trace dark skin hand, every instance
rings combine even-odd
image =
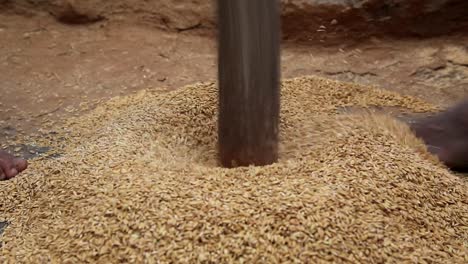
[[[17,158],[4,151],[0,151],[0,181],[4,180],[8,180],[12,178],[13,178],[26,169],[28,165],[27,161],[23,159]]]
[[[437,156],[446,166],[455,171],[464,172],[468,171],[468,100],[467,100],[447,110],[430,117],[423,118],[415,121],[410,126],[415,135],[424,141],[428,148],[429,152]]]

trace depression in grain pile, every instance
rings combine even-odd
[[[84,262],[174,262],[263,262],[325,261],[340,262],[414,262],[467,263],[468,185],[465,179],[453,174],[427,153],[423,144],[412,135],[406,125],[388,116],[364,112],[348,113],[339,110],[347,107],[396,106],[416,112],[433,111],[435,107],[416,99],[377,89],[312,77],[284,80],[282,87],[280,161],[270,166],[227,169],[218,167],[216,157],[217,91],[215,83],[200,83],[163,94],[149,90],[133,96],[115,98],[85,116],[71,119],[60,133],[65,141],[55,147],[62,150],[62,155],[54,159],[35,159],[26,175],[0,187],[2,219],[11,221],[2,238],[2,263]]]

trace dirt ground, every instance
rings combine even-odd
[[[163,19],[187,7],[176,5],[167,16],[151,14],[142,1],[135,1],[135,9],[123,13],[122,1],[104,2],[100,7],[95,0],[88,16],[89,23],[74,26],[56,20],[64,10],[53,6],[36,4],[36,9],[16,8],[9,0],[0,7],[0,136],[3,147],[12,150],[15,138],[41,131],[50,121],[60,126],[60,119],[73,115],[79,115],[111,97],[132,93],[142,89],[156,89],[165,91],[196,82],[211,80],[216,77],[216,40],[208,18],[197,16],[198,9],[176,20]],[[315,24],[304,18],[304,14],[297,15],[296,22],[293,13],[287,16],[287,22],[283,29],[285,38],[282,48],[282,77],[287,78],[313,74],[339,80],[375,85],[387,89],[423,98],[444,107],[465,97],[468,90],[468,34],[462,30],[441,34],[439,20],[438,34],[429,36],[377,34],[374,27],[368,33],[360,28],[350,33],[340,26],[340,18],[330,20],[330,12]],[[308,30],[301,40],[285,37],[297,32],[301,25]],[[461,25],[460,20],[447,22],[446,28],[453,28],[451,24]],[[200,4],[199,9],[206,7]]]

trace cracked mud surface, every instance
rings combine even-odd
[[[131,2],[117,1],[109,2],[85,1],[76,3],[89,3],[76,7],[83,13],[89,14],[92,23],[80,25],[69,25],[58,22],[55,18],[58,11],[56,3],[65,1],[28,1],[42,7],[39,3],[53,3],[42,8],[33,8],[19,13],[12,2],[0,8],[0,80],[2,95],[0,102],[0,133],[4,139],[1,147],[14,151],[22,142],[15,142],[16,138],[38,132],[53,137],[53,132],[40,130],[47,124],[72,115],[78,115],[113,96],[123,95],[149,88],[165,91],[196,82],[210,80],[216,78],[216,43],[209,30],[212,25],[206,10],[206,1],[194,1],[199,4],[191,11],[183,4],[170,6],[170,1],[161,1],[152,6],[143,1],[136,0]],[[370,32],[360,32],[359,40],[349,37],[357,31],[344,34],[338,29],[342,19],[337,16],[337,22],[330,21],[331,13],[325,10],[322,17],[307,19],[299,12],[289,12],[285,19],[286,26],[285,37],[296,28],[302,26],[309,29],[310,42],[285,40],[282,47],[282,77],[293,77],[312,74],[339,80],[374,85],[387,89],[424,98],[443,107],[465,97],[468,86],[468,35],[462,32],[428,37],[398,37]],[[106,19],[92,19],[100,16],[103,11]],[[124,12],[126,6],[131,4],[134,8]],[[314,28],[322,22],[324,27]],[[453,28],[447,21],[447,28]],[[45,13],[38,12],[47,8]],[[20,151],[16,154],[26,155]]]

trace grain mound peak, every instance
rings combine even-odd
[[[280,162],[269,166],[227,169],[217,166],[216,147],[217,92],[215,83],[195,84],[164,94],[147,90],[133,96],[114,99],[85,116],[71,119],[60,133],[61,142],[48,142],[63,152],[61,157],[36,159],[24,175],[11,181],[0,183],[0,221],[11,222],[1,238],[2,244],[0,262],[5,263],[83,262],[192,263],[361,262],[365,263],[404,262],[466,263],[468,259],[468,183],[451,173],[426,151],[424,145],[410,133],[408,127],[390,116],[367,113],[342,114],[338,110],[342,107],[398,106],[414,112],[434,111],[435,107],[417,99],[374,88],[313,77],[302,77],[282,82],[281,141]]]

